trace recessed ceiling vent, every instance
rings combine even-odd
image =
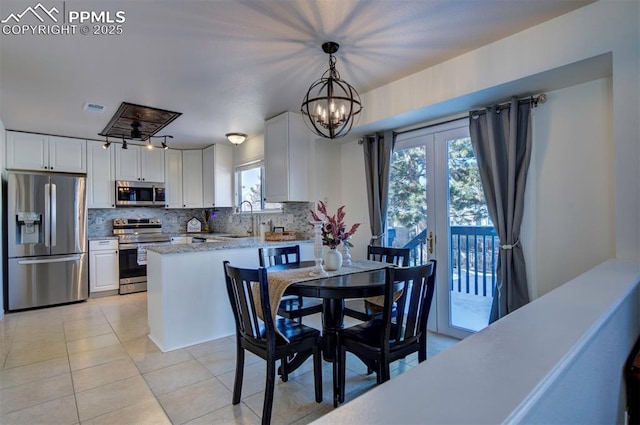
[[[89,102],[85,102],[83,108],[83,110],[91,112],[103,113],[105,108],[105,106],[94,103]]]
[[[145,141],[155,134],[181,115],[181,113],[175,112],[123,102],[109,122],[99,135],[123,139],[127,139],[141,141]]]

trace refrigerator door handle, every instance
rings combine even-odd
[[[56,246],[57,234],[57,213],[56,215],[57,207],[57,184],[51,184],[51,245],[52,247]]]
[[[63,262],[76,261],[80,260],[80,255],[74,255],[70,256],[52,258],[32,259],[18,260],[18,264],[21,265],[39,264],[48,263],[54,263]]]
[[[50,184],[48,183],[43,186],[45,187],[44,194],[45,213],[44,226],[44,243],[46,247],[50,247],[50,233],[51,229],[50,216],[51,207],[50,202],[51,198],[50,197]]]

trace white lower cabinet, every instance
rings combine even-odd
[[[89,242],[89,273],[90,293],[119,289],[119,281],[118,270],[119,266],[118,255],[118,241],[113,239],[107,240],[97,240]]]

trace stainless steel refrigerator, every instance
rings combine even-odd
[[[52,305],[82,300],[88,298],[88,263],[86,233],[86,180],[84,176],[71,175],[9,172],[7,176],[6,207],[7,268],[5,306],[10,311]]]

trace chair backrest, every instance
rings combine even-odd
[[[228,295],[234,316],[237,335],[255,345],[268,349],[275,349],[275,329],[271,313],[269,301],[267,272],[265,268],[253,269],[244,269],[231,266],[228,261],[224,261],[225,278]],[[252,288],[256,282],[259,286],[259,291],[262,308],[261,314],[264,320],[259,318]]]
[[[415,343],[427,329],[427,322],[435,288],[436,261],[432,260],[426,264],[412,267],[388,268],[386,272],[385,301],[383,311],[383,320],[385,324],[385,330],[382,336],[382,344],[387,344],[391,347]],[[394,312],[393,306],[394,294],[402,288],[402,292],[395,302],[396,307]]]
[[[288,264],[300,264],[300,248],[298,244],[293,246],[265,248],[259,248],[258,252],[259,256],[259,261],[260,267],[270,267],[275,265]]]
[[[409,265],[410,249],[408,248],[398,248],[374,246],[370,245],[368,247],[367,258],[371,260],[384,262],[395,265],[405,267]]]

